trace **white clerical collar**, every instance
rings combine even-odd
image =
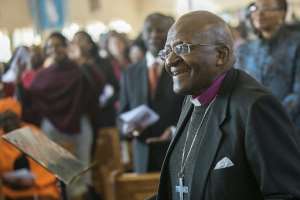
[[[163,66],[164,63],[163,62],[159,57],[154,57],[148,50],[146,53],[146,60],[147,66],[148,68],[152,67],[155,62],[157,62],[161,65],[159,66]]]
[[[191,103],[196,107],[201,106],[202,105],[200,101],[196,98],[191,97],[190,100]]]

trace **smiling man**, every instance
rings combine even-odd
[[[169,30],[165,47],[160,53],[161,58],[165,61],[165,67],[173,79],[173,88],[176,93],[187,95],[182,110],[177,127],[177,132],[170,145],[162,168],[159,188],[157,196],[151,199],[164,200],[227,200],[300,199],[299,183],[300,171],[300,163],[299,138],[280,103],[256,81],[244,72],[232,68],[234,61],[232,36],[230,30],[224,21],[212,13],[204,11],[197,11],[182,15]]]

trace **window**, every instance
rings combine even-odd
[[[0,62],[6,62],[10,59],[11,55],[11,49],[10,40],[8,35],[6,31],[0,31],[0,47],[1,51],[0,56]]]
[[[33,28],[23,28],[19,29],[16,29],[13,33],[13,47],[15,48],[22,45],[30,46],[33,45],[40,45],[42,40],[41,41],[41,36],[34,31]]]

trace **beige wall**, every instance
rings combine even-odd
[[[32,25],[32,21],[27,4],[27,0],[0,0],[0,29],[5,29],[11,32],[14,28],[19,27],[27,27]]]
[[[137,19],[139,18],[138,13],[139,8],[137,4],[138,0],[100,0],[100,9],[93,12],[90,11],[89,6],[86,0],[70,0],[69,9],[69,17],[68,21],[75,22],[81,24],[87,24],[93,21],[101,21],[107,24],[111,21],[118,19],[122,19],[126,21],[134,27],[139,24]]]
[[[130,36],[135,36],[141,29],[144,18],[152,12],[159,11],[176,17],[176,4],[177,0],[99,0],[101,8],[95,12],[91,12],[88,5],[89,0],[69,0],[68,13],[68,22],[75,22],[84,25],[94,21],[101,21],[107,24],[111,21],[117,19],[123,19],[129,23],[133,28],[133,32]],[[0,8],[0,29],[4,28],[11,31],[15,28],[32,26],[32,21],[27,4],[27,0],[0,0],[1,5]],[[201,0],[203,1],[211,1],[219,4],[222,2],[221,7],[233,10],[237,9],[241,6],[245,6],[250,0],[236,1],[230,0]],[[296,12],[300,13],[300,0],[289,0]],[[202,1],[200,0],[194,0],[197,1]]]
[[[68,0],[69,2],[67,10],[68,13],[67,22],[74,22],[83,25],[87,24],[94,21],[101,21],[107,24],[111,21],[118,19],[122,19],[128,22],[133,28],[133,34],[131,35],[136,35],[141,28],[145,16],[152,12],[157,11],[163,12],[169,14],[174,14],[174,5],[171,5],[176,1],[172,0],[104,0],[100,0],[100,9],[93,12],[90,11],[88,3],[88,0]],[[0,8],[0,29],[4,29],[11,31],[16,28],[22,28],[32,26],[33,22],[31,18],[29,9],[27,4],[27,0],[0,0],[1,5]]]
[[[103,22],[107,24],[111,21],[117,19],[122,19],[128,22],[132,26],[133,30],[132,36],[136,36],[141,29],[145,17],[149,14],[153,12],[158,11],[168,14],[175,15],[175,6],[174,4],[175,0],[101,0],[101,8],[94,12],[89,12],[88,4],[81,0],[68,0],[71,2],[69,6],[70,14],[69,21],[75,22],[81,24],[86,24],[92,21],[98,20]]]

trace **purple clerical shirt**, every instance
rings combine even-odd
[[[212,82],[211,86],[197,96],[193,96],[192,100],[191,100],[196,106],[205,105],[209,104],[216,96],[220,88],[225,77],[227,73],[227,71],[219,76]]]

